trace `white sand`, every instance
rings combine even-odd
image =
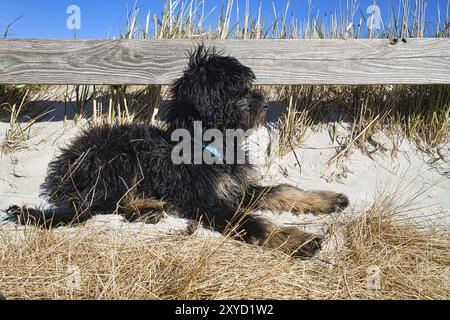
[[[344,193],[350,198],[351,206],[342,213],[329,216],[317,216],[311,215],[295,216],[289,213],[276,214],[267,212],[262,213],[281,224],[294,224],[316,232],[324,232],[329,222],[344,215],[357,214],[369,206],[378,195],[396,195],[397,202],[407,203],[407,208],[417,208],[411,216],[428,225],[439,225],[447,229],[450,222],[450,163],[443,161],[431,164],[428,156],[416,150],[414,146],[405,140],[400,143],[400,149],[395,155],[376,153],[372,159],[353,147],[350,157],[341,164],[328,166],[325,164],[336,152],[326,129],[315,132],[309,132],[305,144],[295,150],[300,167],[293,152],[280,159],[273,159],[269,167],[261,166],[261,174],[265,183],[289,183],[305,189],[331,190]],[[0,209],[4,210],[11,205],[38,205],[46,203],[39,196],[40,185],[44,180],[48,163],[57,151],[59,146],[67,144],[80,128],[70,121],[65,124],[61,121],[36,123],[31,129],[32,137],[26,144],[25,148],[11,154],[2,154],[0,158]],[[133,230],[135,236],[142,234],[152,237],[160,232],[167,232],[186,229],[186,220],[174,217],[168,217],[156,225],[123,222],[121,217],[110,215],[96,217],[87,223],[87,227],[101,225],[104,230]],[[263,149],[267,147],[268,138],[265,130],[259,130],[256,139]],[[4,212],[0,212],[0,227],[18,228],[15,224],[4,220],[6,216]],[[8,123],[0,122],[0,131],[3,135],[9,127]],[[390,140],[380,134],[378,141],[384,141],[384,145],[390,146]],[[406,216],[411,217],[410,211],[405,211]]]

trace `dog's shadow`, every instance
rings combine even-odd
[[[36,123],[43,122],[58,122],[68,120],[74,120],[77,115],[74,103],[69,103],[59,100],[37,100],[28,103],[22,116],[18,118],[18,123],[26,123],[33,119]],[[273,100],[268,102],[269,106],[267,113],[267,124],[276,125],[287,111],[287,107],[285,101],[281,100]],[[330,108],[330,113],[318,121],[325,124],[333,122],[342,121],[346,122],[349,121],[337,108]],[[165,106],[169,100],[163,100],[160,96],[161,103],[158,105],[155,119],[160,120],[165,118],[166,110]],[[83,108],[83,118],[89,119],[93,117],[93,103],[90,99]],[[102,104],[101,114],[97,105],[97,116],[108,116],[108,105]],[[138,114],[135,120],[139,121],[151,118],[149,115],[153,111],[151,110],[144,114]],[[10,120],[10,114],[6,113],[0,118],[0,122],[4,122],[8,123]],[[131,93],[127,94],[127,101],[133,101],[138,94]],[[301,107],[297,110],[301,111]],[[134,111],[130,110],[131,114]]]

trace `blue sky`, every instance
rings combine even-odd
[[[119,26],[125,26],[127,7],[131,8],[134,4],[134,0],[112,0],[108,1],[88,0],[0,0],[0,35],[2,35],[7,25],[18,17],[23,16],[11,26],[8,37],[13,38],[74,38],[74,31],[66,28],[66,21],[69,16],[66,12],[67,7],[73,4],[79,6],[81,10],[81,29],[76,32],[78,38],[89,39],[105,39],[109,36],[111,38],[118,35]],[[315,16],[318,12],[323,17],[336,9],[345,8],[347,2],[352,0],[312,0],[312,12]],[[444,19],[448,0],[428,0],[426,16],[430,27],[435,30],[437,15],[438,1],[441,5],[441,15]],[[143,18],[150,10],[151,16],[155,14],[159,16],[163,8],[164,0],[138,0]],[[286,0],[271,1],[262,0],[263,16],[266,21],[272,21],[274,17],[272,6],[272,2],[280,13],[286,5]],[[205,11],[208,12],[216,7],[207,21],[207,25],[217,25],[217,17],[220,13],[224,0],[205,0]],[[308,0],[291,0],[289,14],[302,19],[307,16]],[[399,0],[378,0],[377,3],[381,8],[383,19],[392,15],[390,7],[397,6]],[[363,12],[374,0],[359,0],[359,7]],[[259,1],[250,1],[251,10],[255,15],[258,10]],[[239,3],[241,14],[245,8],[245,0],[234,0]],[[412,6],[416,0],[409,0]],[[357,17],[359,21],[360,14],[358,9]],[[235,16],[235,6],[233,10]]]

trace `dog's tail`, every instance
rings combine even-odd
[[[33,225],[45,228],[50,228],[73,224],[81,223],[92,217],[90,211],[78,211],[68,206],[63,207],[40,209],[42,208],[32,208],[24,206],[21,207],[17,206],[11,206],[5,211],[9,218],[14,220],[23,225]]]

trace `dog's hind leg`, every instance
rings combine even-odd
[[[260,186],[251,186],[247,192],[247,203],[255,205],[259,209],[267,209],[275,212],[284,211],[290,211],[297,214],[308,213],[308,212],[320,214],[321,213],[326,214],[334,212],[340,212],[348,206],[349,202],[347,197],[340,193],[325,191],[305,191],[290,185],[284,184],[266,187]]]
[[[45,228],[50,228],[74,224],[78,224],[84,222],[92,217],[91,210],[78,210],[68,205],[59,207],[46,209],[41,209],[24,207],[12,206],[7,209],[6,212],[10,217],[15,217],[20,224],[24,224],[33,225]]]
[[[288,254],[300,257],[312,257],[320,250],[323,239],[322,237],[312,234],[306,232],[297,227],[287,227],[277,226],[269,220],[260,216],[248,215],[244,221],[242,227],[244,232],[243,239],[248,242],[254,243],[272,249],[278,249]]]
[[[285,227],[277,226],[271,223],[272,224],[266,226],[266,232],[264,237],[257,239],[257,243],[264,247],[281,250],[288,254],[295,256],[308,258],[313,256],[322,248],[323,237],[306,232],[297,227]]]
[[[321,249],[322,237],[305,232],[296,227],[284,227],[276,225],[266,218],[252,214],[236,212],[234,215],[225,215],[223,210],[202,216],[202,222],[204,226],[220,232],[226,236],[239,239],[244,241],[250,243],[273,249],[277,249],[294,256],[303,257],[311,257]],[[212,216],[212,220],[207,219]]]
[[[127,199],[122,202],[119,206],[119,213],[124,216],[126,220],[132,222],[136,221],[141,222],[152,224],[158,223],[164,216],[164,211],[167,207],[167,203],[162,200],[158,200],[150,198],[146,198],[144,199]]]

